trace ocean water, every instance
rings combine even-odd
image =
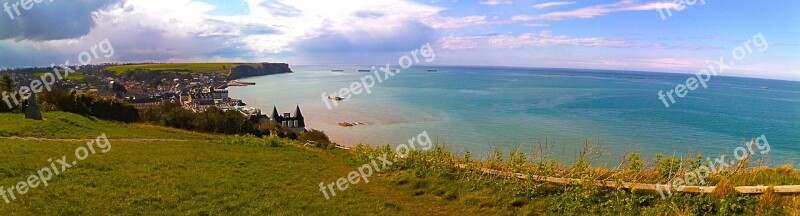
[[[296,73],[248,78],[242,81],[257,82],[255,86],[229,88],[231,96],[269,113],[274,105],[282,112],[293,112],[296,104],[301,107],[308,127],[323,130],[337,143],[351,145],[358,143],[379,144],[400,144],[424,131],[439,144],[457,152],[470,150],[475,157],[485,157],[493,149],[503,150],[520,149],[528,152],[536,146],[547,143],[551,158],[570,160],[578,156],[585,140],[592,140],[597,163],[614,164],[627,152],[640,152],[647,160],[657,153],[680,156],[701,153],[713,159],[726,154],[726,161],[733,157],[733,149],[742,145],[742,140],[764,135],[770,145],[769,164],[796,163],[800,152],[800,82],[724,77],[713,77],[708,83],[708,88],[694,90],[669,108],[664,107],[657,94],[659,90],[670,90],[693,75],[616,71],[487,67],[414,67],[403,71],[372,88],[370,94],[355,95],[329,110],[322,95],[324,91],[331,94],[349,86],[370,73],[357,72],[371,66],[291,66]],[[353,127],[340,127],[339,122],[359,122],[367,124]],[[331,72],[340,69],[345,72]]]

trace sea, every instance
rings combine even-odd
[[[745,146],[755,137],[766,137],[759,147],[754,144],[752,161],[771,165],[789,163],[797,165],[800,152],[800,82],[732,77],[712,77],[705,88],[700,87],[682,98],[675,96],[676,103],[667,108],[659,98],[658,92],[671,90],[695,75],[645,72],[595,70],[498,67],[414,66],[386,78],[383,72],[379,73],[382,80],[369,90],[335,103],[326,97],[375,74],[358,70],[371,70],[372,66],[313,65],[291,67],[294,73],[246,78],[239,81],[256,82],[255,86],[229,87],[230,96],[239,99],[269,115],[275,106],[281,112],[294,112],[296,106],[300,107],[308,128],[323,130],[335,143],[350,146],[360,143],[374,145],[409,143],[409,139],[425,131],[433,141],[459,155],[469,151],[473,158],[488,158],[492,151],[521,151],[532,159],[574,160],[582,155],[597,165],[614,166],[626,155],[637,152],[645,160],[652,160],[656,154],[686,158],[702,154],[703,160],[724,157],[724,161],[734,161],[736,147]],[[344,122],[361,124],[350,127],[339,126]]]

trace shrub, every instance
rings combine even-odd
[[[140,120],[139,111],[132,106],[121,101],[115,98],[105,98],[92,93],[79,93],[74,90],[67,91],[55,88],[50,91],[44,91],[37,95],[38,103],[45,104],[46,109],[52,111],[57,110],[90,116],[94,116],[101,119],[128,122],[135,122]]]
[[[13,92],[15,88],[15,86],[13,78],[8,74],[4,74],[0,80],[0,92]],[[7,104],[0,104],[0,112],[10,112],[18,108],[15,104],[12,103],[10,108]]]
[[[160,123],[166,126],[181,129],[192,130],[193,128],[191,123],[194,116],[192,112],[188,110],[182,109],[173,109],[166,112],[162,117],[161,115]]]
[[[655,162],[656,166],[656,170],[661,177],[666,177],[675,176],[681,167],[682,163],[681,160],[673,156],[663,157],[660,153],[656,155]]]
[[[774,187],[769,187],[765,192],[759,196],[755,209],[756,215],[782,215],[780,203],[778,194],[775,192]]]
[[[329,149],[327,148],[332,148],[333,146],[329,138],[323,131],[312,129],[312,130],[304,132],[299,134],[298,139],[301,143],[306,143],[313,144],[315,147]]]
[[[626,157],[626,159],[625,170],[630,171],[640,171],[643,166],[643,162],[641,161],[640,156],[638,153],[633,153]]]

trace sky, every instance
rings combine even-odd
[[[293,65],[310,64],[346,64],[375,65],[396,64],[398,58],[428,43],[435,49],[437,58],[429,64],[627,70],[684,73],[696,73],[721,57],[728,61],[735,50],[747,50],[743,58],[725,71],[725,75],[790,80],[800,80],[800,0],[748,1],[694,0],[683,1],[621,0],[578,1],[574,0],[335,0],[44,0],[25,9],[19,3],[26,0],[0,0],[9,10],[0,11],[0,67],[46,66],[78,61],[78,55],[108,38],[115,51],[113,56],[96,58],[90,63],[125,62],[285,62]],[[755,35],[767,42],[768,46],[756,47]],[[15,3],[20,13],[14,11]]]

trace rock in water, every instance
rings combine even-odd
[[[43,120],[43,118],[37,102],[35,93],[33,91],[31,95],[28,99],[25,108],[25,119]]]

